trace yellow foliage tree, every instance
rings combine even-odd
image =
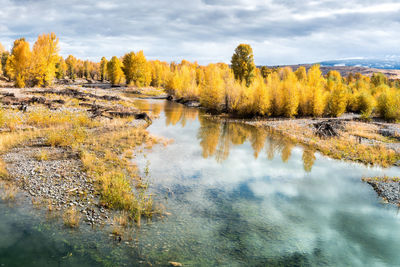
[[[67,66],[64,59],[60,56],[57,63],[56,64],[56,78],[59,79],[64,79],[67,70]]]
[[[329,96],[327,104],[327,112],[330,116],[337,117],[341,115],[346,111],[348,94],[347,93],[347,88],[343,82],[342,83],[342,78],[339,72],[335,71],[329,71],[327,77],[327,91],[329,92]]]
[[[378,111],[381,117],[389,121],[400,121],[400,92],[398,89],[392,88],[387,88],[378,98]]]
[[[115,56],[113,56],[111,60],[107,63],[107,74],[109,78],[112,85],[115,85],[120,84],[123,78],[122,64],[119,59]]]
[[[67,66],[67,75],[70,79],[75,80],[76,78],[77,60],[74,56],[70,55],[69,55],[65,61],[65,62]]]
[[[271,95],[271,105],[272,115],[276,116],[280,116],[283,114],[284,106],[285,105],[283,97],[283,93],[281,89],[281,81],[277,72],[272,72],[267,78],[267,88]]]
[[[2,56],[5,51],[4,47],[0,42],[0,75],[4,74],[3,73],[2,59],[1,61],[2,57]]]
[[[248,90],[250,95],[247,99],[249,108],[246,111],[247,114],[252,115],[257,114],[262,116],[264,115],[268,115],[270,111],[270,105],[271,105],[269,92],[262,76],[261,75],[257,75],[253,82],[250,86]]]
[[[280,113],[282,113],[287,117],[292,117],[296,115],[297,115],[299,103],[299,88],[297,78],[295,74],[293,72],[291,68],[288,67],[283,69],[283,79],[281,88],[283,99],[284,104],[283,105],[283,112]]]
[[[101,81],[107,80],[107,64],[108,62],[106,58],[104,57],[102,57],[100,63],[100,77]]]
[[[200,103],[205,107],[209,109],[217,110],[221,110],[224,99],[225,85],[224,81],[221,76],[220,69],[214,64],[209,64],[205,70],[204,77],[205,84],[200,90]]]
[[[309,114],[317,117],[322,116],[325,109],[326,104],[326,100],[324,91],[324,87],[325,81],[321,74],[321,69],[320,71],[319,65],[313,65],[309,70],[307,74],[307,84],[311,99],[307,100],[310,101],[312,108],[312,114]]]
[[[25,87],[27,79],[29,78],[30,67],[31,63],[32,55],[28,42],[23,38],[22,38],[15,41],[10,55],[7,60],[6,67],[6,71],[12,80],[13,79],[15,82],[15,86],[20,88]]]
[[[32,62],[32,67],[31,71],[33,83],[34,85],[43,86],[52,84],[52,82],[55,76],[56,68],[56,64],[59,60],[58,53],[59,50],[58,45],[58,39],[54,33],[48,34],[43,34],[39,36],[33,47]]]
[[[123,60],[123,71],[125,75],[127,85],[128,84],[134,84],[137,86],[148,86],[151,81],[151,69],[142,51],[136,52],[138,53],[131,52],[124,55]]]

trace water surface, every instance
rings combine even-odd
[[[168,261],[178,261],[188,266],[400,266],[400,254],[397,249],[400,242],[400,219],[396,206],[382,204],[371,187],[360,180],[361,176],[380,175],[399,175],[399,168],[384,169],[370,168],[357,164],[333,160],[260,129],[244,124],[215,119],[195,109],[186,108],[182,105],[161,100],[136,100],[140,107],[159,116],[148,129],[152,134],[173,139],[173,143],[165,147],[160,145],[136,159],[144,172],[144,165],[149,167],[151,191],[155,196],[155,200],[169,215],[145,224],[139,229],[131,229],[134,239],[119,243],[108,236],[108,232],[84,227],[77,232],[64,229],[57,221],[45,218],[45,211],[32,211],[25,205],[10,206],[0,202],[0,264],[41,266],[146,265],[150,263],[154,266],[168,265]]]

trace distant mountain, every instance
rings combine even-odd
[[[394,58],[376,59],[349,59],[335,60],[319,62],[320,66],[333,67],[352,66],[359,67],[363,67],[379,69],[400,69],[400,58],[398,57],[392,57]]]

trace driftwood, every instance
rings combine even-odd
[[[342,127],[342,123],[338,120],[326,120],[328,121],[323,121],[315,123],[313,125],[315,129],[315,134],[321,137],[334,137],[339,136],[339,131]]]
[[[45,94],[52,94],[68,96],[73,97],[79,100],[84,101],[89,101],[88,97],[89,98],[92,98],[104,100],[113,101],[117,101],[121,99],[119,96],[101,95],[94,95],[96,94],[82,92],[78,90],[67,88],[69,89],[59,90],[51,90],[37,91],[33,91],[30,93]]]

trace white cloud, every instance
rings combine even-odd
[[[24,36],[32,43],[38,34],[54,31],[60,38],[63,55],[74,54],[82,58],[98,60],[103,56],[110,57],[114,55],[119,56],[131,50],[143,49],[148,57],[170,61],[184,58],[204,64],[211,62],[229,62],[232,53],[237,44],[247,41],[254,47],[256,64],[285,64],[311,62],[329,59],[352,57],[381,57],[400,54],[400,37],[398,33],[400,22],[398,15],[400,5],[397,1],[359,0],[346,1],[332,0],[310,1],[242,0],[229,1],[225,0],[167,1],[160,0],[150,1],[141,1],[81,0],[66,1],[56,0],[20,1],[0,0],[0,41],[9,47],[14,39]]]

